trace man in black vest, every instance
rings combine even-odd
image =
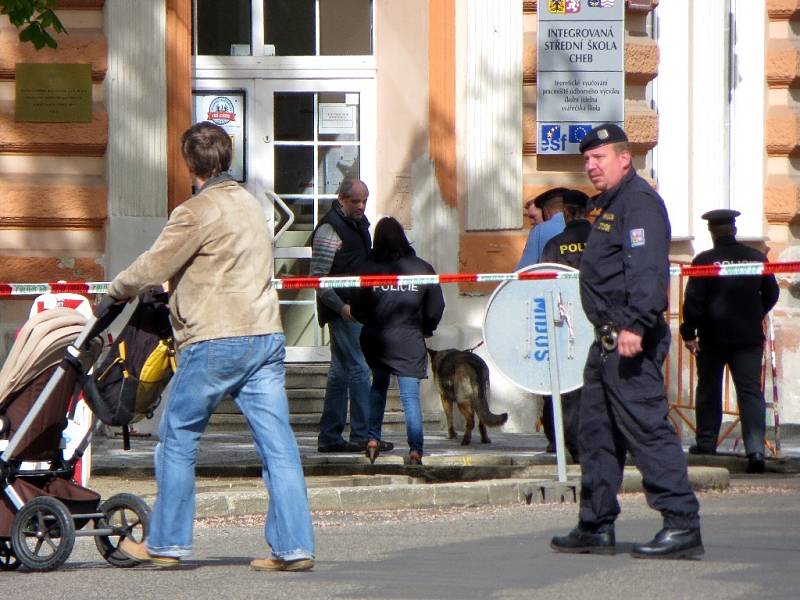
[[[317,294],[317,306],[320,326],[328,325],[330,337],[331,363],[329,370],[318,439],[318,452],[359,452],[366,447],[368,434],[369,398],[371,384],[370,371],[361,350],[359,339],[362,325],[351,315],[351,301],[358,289],[318,289]],[[310,274],[317,277],[350,275],[358,273],[371,248],[369,222],[364,214],[369,193],[367,186],[359,179],[345,179],[340,186],[337,200],[318,223],[312,237],[312,257]],[[348,391],[350,402],[350,441],[345,441],[342,435],[347,419]]]
[[[708,278],[690,278],[686,288],[680,333],[687,348],[697,358],[696,427],[696,444],[689,448],[691,454],[715,454],[722,421],[722,381],[725,365],[729,367],[734,383],[741,420],[742,436],[748,459],[748,473],[763,473],[765,468],[764,451],[766,407],[761,385],[761,366],[764,338],[762,324],[764,318],[779,299],[779,287],[773,274],[760,277],[752,276]],[[693,260],[692,265],[704,265],[767,261],[765,254],[736,241],[735,218],[741,214],[736,210],[718,209],[703,214],[702,218],[707,220],[714,248],[701,253]]]

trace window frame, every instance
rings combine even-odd
[[[319,55],[320,36],[319,9],[319,0],[315,0],[316,56],[270,56],[253,54],[255,48],[263,48],[265,44],[264,27],[264,0],[251,0],[251,54],[246,56],[197,55],[197,0],[192,0],[192,55],[194,71],[205,70],[233,70],[266,69],[299,71],[304,70],[336,70],[340,71],[344,69],[357,70],[368,69],[373,71],[376,67],[375,53],[376,43],[376,0],[371,1],[371,39],[372,55]]]

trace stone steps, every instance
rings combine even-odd
[[[325,390],[329,365],[325,363],[295,364],[286,364],[286,390],[289,401],[290,423],[295,432],[317,432],[324,402]],[[224,398],[209,422],[209,430],[232,432],[245,430],[247,425],[236,404],[231,398]],[[396,382],[393,380],[389,389],[383,427],[384,431],[401,432],[405,431],[405,422]],[[423,412],[423,422],[425,430],[441,431],[440,414]]]

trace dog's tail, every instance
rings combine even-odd
[[[481,422],[487,426],[495,427],[503,425],[508,419],[508,413],[504,413],[498,414],[492,413],[489,407],[488,400],[490,393],[490,381],[488,365],[477,355],[469,352],[465,357],[477,379],[474,383],[476,388],[473,393],[468,394],[472,401],[473,407]]]

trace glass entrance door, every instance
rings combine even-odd
[[[310,271],[312,235],[315,226],[336,199],[339,185],[344,178],[353,177],[361,178],[374,191],[375,122],[374,113],[374,82],[370,80],[260,80],[255,82],[256,112],[253,121],[258,141],[251,167],[265,175],[259,179],[264,188],[255,192],[274,201],[275,252],[275,276],[308,276]],[[315,293],[312,289],[279,291],[283,324],[287,338],[287,359],[294,362],[329,360],[327,332],[318,326]],[[374,202],[368,205],[368,218],[374,214]]]
[[[262,204],[275,236],[274,256],[276,276],[307,276],[310,272],[312,233],[317,223],[335,201],[339,184],[346,177],[357,177],[365,181],[375,195],[375,79],[321,79],[299,80],[255,79],[203,79],[195,81],[195,120],[213,120],[225,127],[234,140],[234,167],[231,172]],[[287,339],[287,360],[294,362],[315,362],[330,360],[327,332],[318,326],[314,289],[279,291],[282,320]],[[375,200],[367,205],[367,217],[374,222]]]
[[[234,140],[236,169],[232,172],[262,203],[275,233],[275,271],[278,276],[309,274],[312,230],[334,201],[340,180],[351,175],[362,178],[372,191],[373,200],[367,205],[367,217],[374,221],[375,207],[376,106],[374,40],[375,0],[192,0],[194,110],[196,120],[214,120],[226,128]],[[325,334],[317,325],[315,293],[311,289],[280,292],[282,318],[287,337],[287,356],[290,361],[322,361],[330,359]]]

